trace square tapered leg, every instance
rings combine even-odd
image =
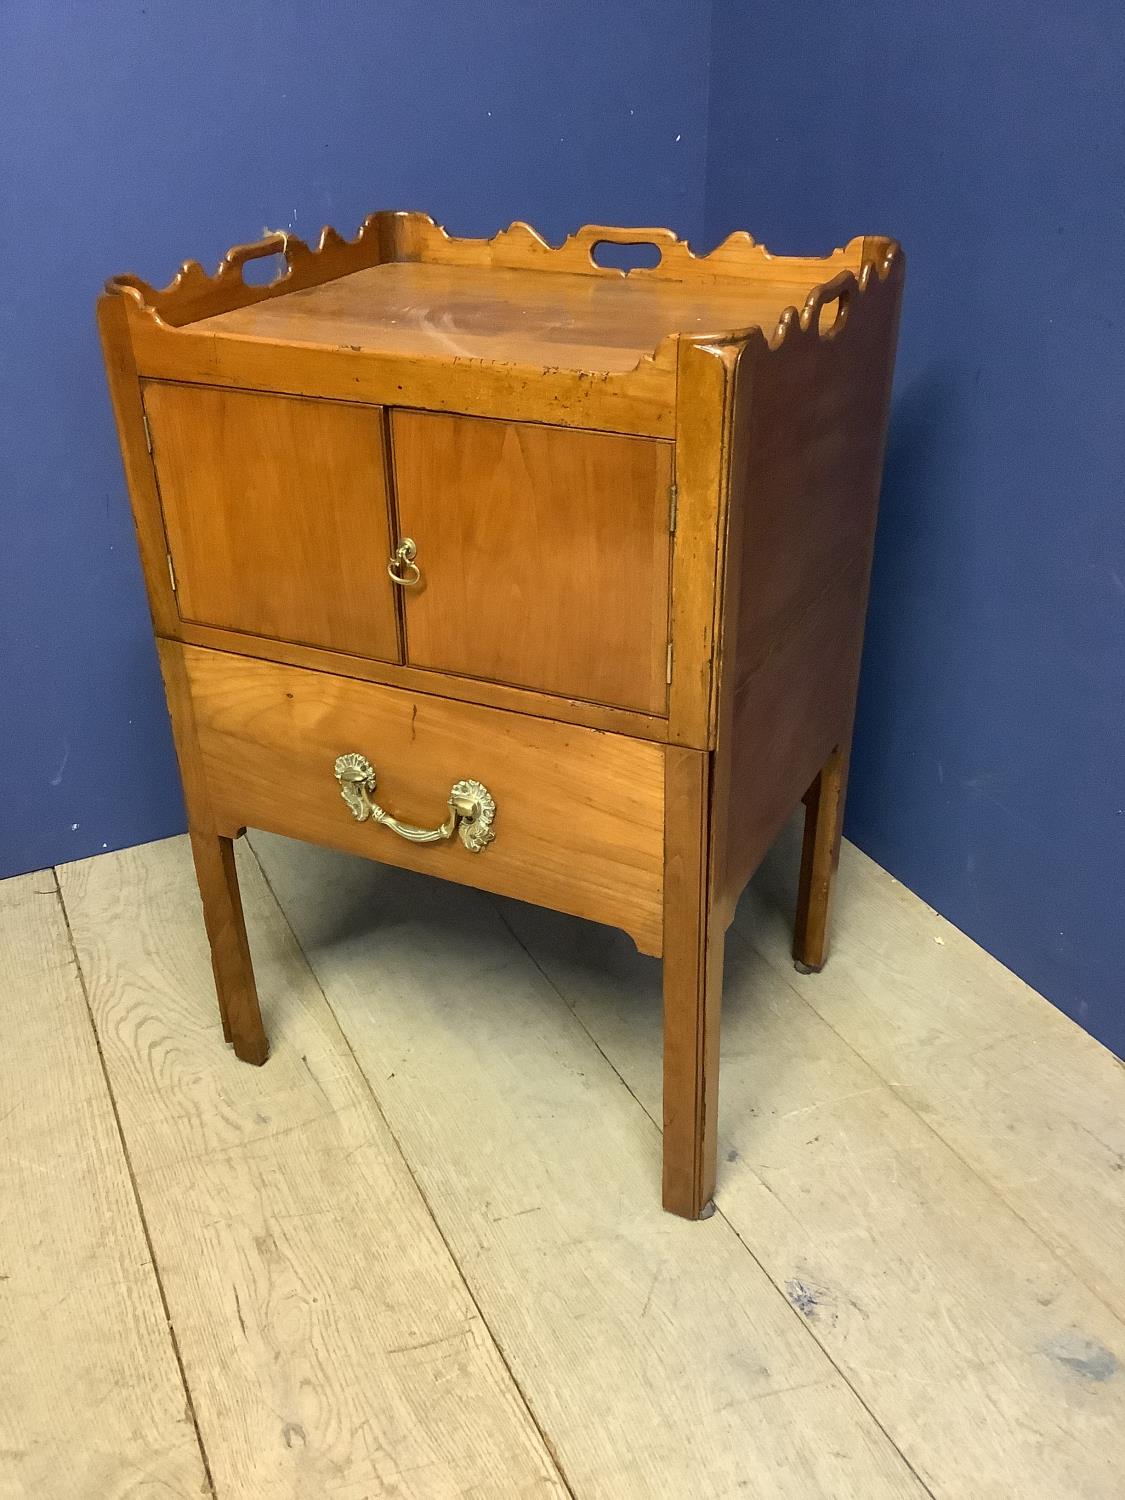
[[[666,757],[665,830],[663,1200],[666,1210],[693,1220],[707,1215],[715,1188],[716,1172],[719,1041],[724,939],[723,925],[712,920],[709,897],[708,837],[709,758],[705,753],[670,748]]]
[[[825,964],[828,953],[828,933],[831,902],[840,853],[847,772],[847,753],[838,747],[823,766],[806,795],[804,832],[793,950],[794,961],[801,972],[818,972]]]
[[[233,841],[191,828],[190,839],[201,898],[224,1034],[241,1060],[257,1065],[265,1063],[269,1046],[263,1028],[239,890]]]

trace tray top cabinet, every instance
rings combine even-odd
[[[232,249],[212,276],[190,261],[163,290],[128,275],[112,279],[98,305],[106,364],[181,771],[225,1034],[245,1061],[267,1058],[230,842],[248,826],[268,828],[619,926],[665,964],[664,1206],[692,1218],[704,1213],[715,1185],[716,1084],[723,934],[741,889],[793,808],[807,806],[793,953],[806,970],[824,964],[829,896],[837,857],[904,264],[894,241],[868,235],[820,259],[776,257],[742,232],[701,256],[669,230],[586,226],[555,248],[522,223],[486,240],[453,238],[423,214],[374,213],[351,241],[326,228],[315,249],[284,233]],[[625,273],[604,263],[609,245],[655,245],[657,264]],[[279,267],[272,282],[246,281],[245,264],[272,255]]]

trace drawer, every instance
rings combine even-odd
[[[220,832],[229,836],[246,825],[316,842],[624,928],[643,952],[659,954],[662,943],[664,750],[649,742],[212,650],[164,643],[164,651],[182,651],[207,792]],[[490,842],[473,851],[458,832],[441,842],[412,843],[369,815],[358,821],[336,778],[337,757],[365,757],[376,773],[374,791],[352,790],[361,813],[372,801],[402,823],[436,830],[447,817],[452,787],[462,779],[481,783],[496,804]]]

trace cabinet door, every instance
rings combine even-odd
[[[149,382],[144,398],[179,610],[183,620],[387,660],[399,660],[394,598],[386,567],[390,554],[382,411],[374,407],[212,387]]]
[[[669,496],[672,468],[672,445],[662,441],[496,420],[396,410],[391,416],[399,532],[416,543],[420,584],[404,590],[407,652],[410,664],[657,714],[665,713],[669,615]]]

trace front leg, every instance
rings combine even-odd
[[[708,871],[709,755],[671,746],[666,751],[663,989],[664,997],[663,1208],[691,1220],[710,1215],[716,1179],[718,1071],[724,932],[721,922],[712,921]]]
[[[190,689],[183,664],[183,647],[177,642],[159,640],[158,650],[187,810],[190,842],[201,899],[224,1035],[240,1059],[258,1066],[267,1060],[268,1046],[262,1023],[239,888],[232,838],[220,836],[214,824],[196,733]]]
[[[189,834],[203,909],[224,1035],[241,1061],[262,1065],[268,1056],[268,1044],[262,1022],[242,907],[232,840],[190,826]]]

